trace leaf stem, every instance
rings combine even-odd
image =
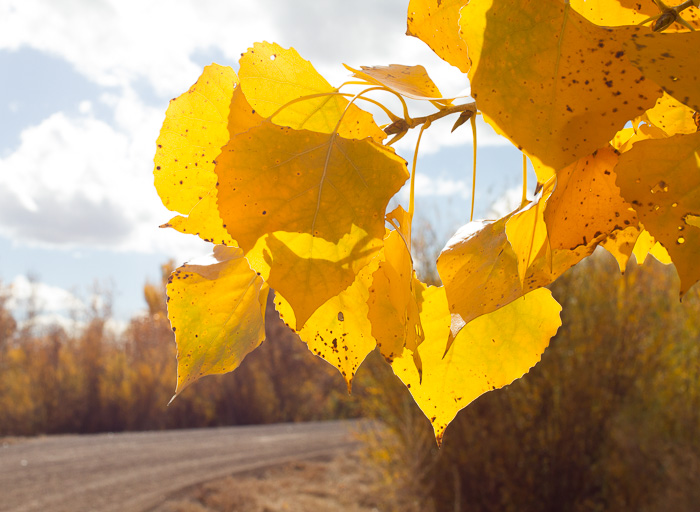
[[[348,93],[343,93],[336,89],[333,91],[302,96],[293,99],[278,108],[274,113],[269,116],[270,121],[271,120],[286,108],[298,102],[320,97],[329,96],[355,97],[358,96]],[[365,101],[374,104],[382,109],[393,123],[400,118],[392,112],[385,106],[379,102],[370,98],[360,97]]]
[[[414,152],[411,174],[410,190],[408,215],[409,219],[408,232],[408,244],[409,254],[411,251],[412,229],[412,223],[415,207],[415,190],[416,172],[418,153],[421,140],[424,131],[431,125],[431,121],[427,120],[421,127],[418,136]]]
[[[476,184],[476,175],[477,153],[477,139],[476,120],[475,116],[472,115],[470,119],[471,123],[473,143],[473,152],[472,187],[471,201],[470,218],[470,222],[472,222],[474,217],[475,196]]]
[[[528,203],[527,196],[527,156],[522,152],[523,162],[523,186],[521,203],[520,207],[522,208]]]
[[[470,118],[476,114],[476,104],[474,102],[464,104],[451,106],[440,110],[430,115],[418,117],[414,119],[407,117],[403,119],[399,119],[388,126],[384,130],[388,135],[392,135],[400,133],[404,133],[408,130],[429,122],[433,122],[437,120],[452,114],[459,113],[470,112]]]

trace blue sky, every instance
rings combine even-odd
[[[159,281],[160,264],[171,258],[179,263],[211,252],[211,246],[195,238],[157,227],[174,216],[163,207],[152,184],[154,146],[169,99],[187,90],[211,61],[238,69],[237,59],[253,42],[266,40],[293,47],[335,86],[349,78],[341,63],[357,66],[395,63],[424,65],[445,96],[468,92],[466,76],[437,58],[420,40],[405,36],[407,0],[356,0],[350,3],[338,0],[274,0],[238,1],[181,0],[177,2],[129,0],[0,0],[0,282],[12,286],[13,307],[20,309],[28,293],[27,276],[31,276],[45,314],[56,316],[88,305],[95,284],[112,292],[115,317],[122,321],[143,309],[142,288],[145,281]],[[467,126],[450,135],[452,119],[436,122],[424,136],[418,163],[417,214],[435,220],[444,236],[468,219],[471,190],[471,133]],[[521,194],[521,154],[479,122],[477,217],[492,216],[492,204],[498,203],[502,214]],[[407,159],[411,157],[415,135],[398,143],[397,150]],[[428,111],[419,104],[414,112],[419,115]]]

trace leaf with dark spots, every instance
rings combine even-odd
[[[647,78],[656,82],[671,96],[696,111],[700,111],[700,54],[696,51],[689,51],[700,46],[700,32],[665,34],[661,33],[641,34],[636,34],[625,45],[630,62],[636,66]]]
[[[168,317],[175,333],[178,350],[178,378],[176,395],[204,375],[219,374],[235,370],[246,356],[262,342],[265,336],[264,317],[268,288],[260,277],[250,269],[241,249],[221,246],[215,246],[214,252],[204,264],[186,264],[174,272],[167,287],[168,303]]]
[[[557,0],[526,0],[516,3],[504,0],[473,0],[461,10],[462,37],[467,43],[472,64],[469,74],[473,95],[486,121],[530,155],[534,155],[546,165],[558,170],[605,145],[626,122],[651,107],[661,92],[657,85],[646,80],[638,70],[623,58],[614,57],[623,49],[623,44],[631,35],[648,29],[641,27],[604,28],[595,26],[567,5]]]
[[[630,151],[622,154],[616,168],[617,182],[623,196],[635,206],[640,221],[653,237],[662,244],[668,252],[681,278],[681,294],[685,294],[700,278],[700,267],[697,256],[700,252],[700,228],[687,222],[688,214],[694,215],[700,212],[700,133],[687,135],[681,135],[659,140],[644,140],[636,143]]]

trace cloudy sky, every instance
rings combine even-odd
[[[405,36],[407,0],[321,0],[177,0],[0,0],[0,282],[14,286],[16,308],[27,294],[28,276],[40,284],[43,308],[50,314],[88,302],[95,284],[112,291],[115,317],[124,320],[144,307],[141,290],[145,280],[158,281],[160,264],[173,257],[177,263],[210,252],[211,247],[195,238],[157,227],[173,216],[162,205],[154,189],[152,173],[155,144],[169,99],[187,90],[205,66],[213,62],[238,68],[237,59],[253,42],[266,40],[295,48],[336,86],[349,77],[341,63],[357,66],[395,63],[423,64],[446,96],[469,92],[466,76],[437,58],[420,40]],[[438,220],[441,232],[467,221],[471,191],[471,134],[467,126],[450,135],[451,119],[437,123],[425,134],[418,166],[418,208],[422,216]],[[481,123],[479,130],[479,169],[476,199],[478,216],[489,215],[490,208],[520,186],[520,155]],[[412,155],[412,138],[408,137],[396,147],[407,159]]]

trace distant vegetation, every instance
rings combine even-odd
[[[310,353],[273,313],[267,319],[267,340],[260,349],[246,359],[242,368],[234,374],[207,378],[182,394],[168,407],[176,382],[175,342],[166,314],[164,284],[146,284],[143,290],[149,313],[132,318],[123,334],[115,335],[106,328],[108,314],[96,309],[83,330],[70,333],[60,326],[42,327],[29,323],[20,327],[7,307],[8,294],[0,294],[0,436],[180,428],[312,420],[357,416],[360,412],[353,399],[347,396],[346,387],[337,371]],[[173,266],[164,265],[163,280],[167,278]]]
[[[641,266],[631,265],[627,275],[621,276],[614,259],[602,251],[572,269],[552,285],[552,291],[563,307],[563,325],[536,367],[509,387],[483,395],[459,414],[446,433],[443,448],[437,451],[430,424],[412,404],[410,396],[400,385],[372,403],[377,415],[387,420],[390,432],[374,440],[373,461],[383,467],[387,485],[405,510],[509,511],[513,510],[568,511],[628,510],[643,511],[695,511],[700,500],[700,309],[700,291],[697,286],[678,302],[678,278],[673,268],[652,260]]]
[[[696,510],[700,494],[700,292],[693,288],[680,304],[677,297],[678,279],[673,269],[651,260],[621,276],[612,257],[602,252],[574,267],[551,287],[554,294],[564,304],[563,325],[538,365],[524,377],[506,388],[483,395],[461,413],[446,432],[443,449],[437,450],[431,426],[378,354],[372,353],[356,377],[354,397],[347,397],[345,384],[335,368],[315,357],[274,315],[268,318],[268,339],[232,374],[205,378],[188,389],[166,408],[175,386],[175,344],[166,316],[161,285],[145,285],[148,313],[132,319],[124,333],[117,336],[105,330],[106,316],[96,313],[82,332],[69,333],[58,327],[39,332],[19,327],[0,299],[0,436],[196,427],[369,416],[382,419],[389,429],[366,435],[368,460],[378,470],[385,500],[401,511],[614,510]]]

